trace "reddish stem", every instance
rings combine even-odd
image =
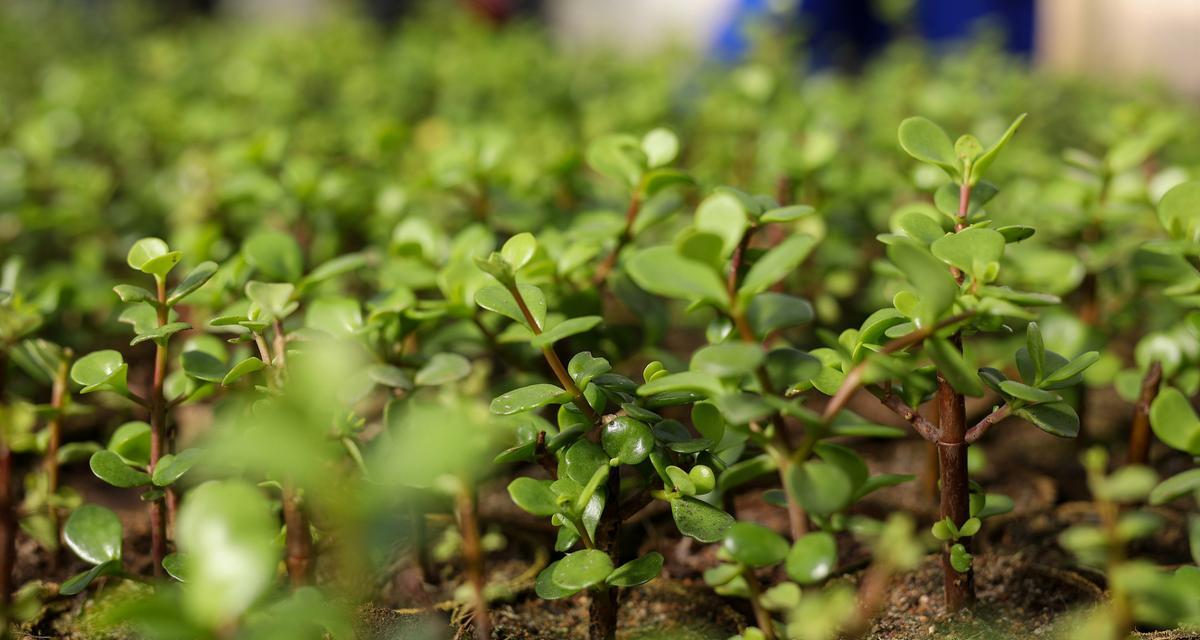
[[[1152,363],[1143,379],[1139,399],[1135,406],[1133,422],[1131,427],[1128,464],[1135,465],[1143,465],[1147,463],[1150,443],[1150,425],[1149,414],[1151,405],[1158,394],[1162,378],[1162,367],[1158,361]]]
[[[47,478],[47,493],[52,497],[58,493],[60,466],[58,460],[58,452],[61,445],[61,434],[71,355],[70,349],[64,349],[61,360],[55,374],[51,395],[52,416],[48,424],[49,440],[43,461]],[[58,508],[50,504],[47,509],[47,514],[51,522],[56,542],[61,539],[61,526]],[[52,567],[56,568],[59,560],[59,554],[56,550],[52,555],[51,561]]]
[[[614,248],[597,267],[593,277],[593,284],[598,287],[603,284],[616,264],[620,252],[633,238],[633,226],[640,211],[641,204],[640,189],[634,192],[627,208],[624,227]]]
[[[153,380],[149,403],[151,432],[150,453],[148,471],[152,475],[164,451],[164,440],[166,429],[166,401],[164,395],[164,386],[167,368],[168,351],[165,345],[156,340]],[[166,555],[165,505],[163,498],[149,502],[149,511],[151,534],[151,555],[153,576],[162,577],[166,574],[161,562]],[[157,321],[160,328],[169,322],[169,308],[166,303],[167,298],[165,278],[157,277],[156,281],[157,285]]]
[[[486,577],[484,571],[484,557],[477,518],[475,501],[470,488],[464,484],[457,496],[457,510],[468,579],[472,589],[474,613],[473,624],[477,640],[491,640],[491,625],[487,601],[485,595]]]

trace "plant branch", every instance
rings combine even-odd
[[[574,381],[554,349],[553,344],[548,344],[541,349],[546,360],[559,382],[572,398],[573,402],[593,425],[599,426],[601,417],[588,402],[586,398]],[[518,288],[513,285],[507,287],[525,318],[526,322],[534,335],[540,335],[543,330],[533,315]]]
[[[939,430],[937,426],[907,404],[888,387],[881,387],[874,385],[868,385],[867,390],[878,398],[882,404],[910,424],[919,435],[928,442],[937,442],[939,438]]]
[[[598,287],[604,283],[615,266],[620,253],[633,238],[633,226],[640,211],[641,205],[641,186],[639,185],[633,193],[626,211],[625,224],[616,245],[597,267],[593,277],[593,284]]]
[[[1149,417],[1150,407],[1158,394],[1163,375],[1161,363],[1155,360],[1150,366],[1142,381],[1139,399],[1135,406],[1130,436],[1129,451],[1129,464],[1147,464],[1150,442],[1150,422]]]
[[[967,430],[965,440],[967,444],[972,444],[979,440],[991,427],[1009,417],[1012,409],[1010,405],[1006,404],[995,409],[976,424]]]

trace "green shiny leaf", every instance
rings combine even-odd
[[[130,488],[150,484],[151,480],[150,475],[132,468],[115,453],[108,450],[102,450],[97,452],[90,458],[89,465],[95,475],[109,484],[121,488]]]
[[[558,507],[555,494],[550,490],[550,481],[524,477],[518,477],[508,484],[508,492],[514,503],[522,509],[536,516],[548,517],[558,512]]]
[[[602,551],[591,549],[585,549],[567,555],[559,561],[551,577],[552,581],[562,589],[577,590],[588,588],[603,582],[614,570],[613,564],[607,554]]]
[[[118,393],[127,392],[126,379],[127,366],[119,352],[114,350],[103,350],[90,353],[76,361],[71,367],[70,376],[73,381],[83,386],[81,393],[89,393],[97,391],[112,391]]]
[[[545,600],[555,600],[570,597],[576,593],[581,589],[567,589],[556,584],[552,578],[558,566],[560,561],[555,561],[542,570],[537,577],[535,583],[535,591],[538,596]]]
[[[275,281],[293,283],[300,279],[303,271],[303,256],[300,246],[291,235],[276,230],[263,230],[252,235],[243,243],[242,253],[248,263],[265,277]]]
[[[795,541],[787,555],[785,567],[789,577],[802,585],[817,584],[829,576],[837,565],[837,543],[832,534],[822,531],[806,534]]]
[[[888,257],[905,275],[913,289],[920,297],[917,319],[922,326],[931,325],[952,306],[958,294],[959,288],[946,266],[927,250],[909,241],[893,243],[887,247]]]
[[[1194,492],[1200,489],[1200,468],[1185,471],[1163,481],[1155,487],[1148,497],[1151,505],[1162,505]]]
[[[218,271],[218,265],[210,260],[201,263],[191,270],[168,295],[166,302],[169,306],[174,306],[206,283]]]
[[[114,431],[107,444],[107,449],[115,453],[129,465],[147,466],[149,462],[151,441],[151,426],[143,421],[130,421],[121,425]]]
[[[769,566],[781,563],[788,554],[788,544],[784,538],[770,529],[758,524],[749,522],[737,522],[727,529],[723,542],[723,548],[733,559],[746,566],[754,568]]]
[[[1021,113],[1014,121],[1005,132],[1000,139],[985,151],[974,161],[971,171],[971,183],[975,184],[991,165],[1000,152],[1013,136],[1016,132],[1028,114]]]
[[[571,336],[589,331],[602,322],[601,316],[582,316],[565,320],[547,329],[542,333],[531,338],[531,346],[540,349]]]
[[[627,416],[618,416],[604,426],[600,436],[603,449],[610,457],[618,459],[622,464],[635,465],[645,460],[654,445],[654,437],[650,427],[643,422]]]
[[[970,275],[976,280],[982,282],[989,282],[992,278],[986,277],[985,269],[989,263],[998,263],[1002,259],[1006,242],[1002,234],[991,229],[979,227],[971,227],[956,233],[947,235],[933,243],[930,248],[934,256]]]
[[[928,119],[921,117],[910,117],[901,122],[898,134],[900,145],[909,155],[920,161],[940,167],[953,179],[961,176],[953,144],[943,129]]]
[[[734,518],[727,513],[713,506],[694,498],[685,496],[670,500],[672,516],[680,533],[704,543],[713,543],[723,539],[725,533],[735,522]]]
[[[264,369],[266,366],[264,362],[258,358],[251,356],[240,361],[231,368],[228,371],[221,380],[221,385],[228,386],[239,379],[244,376]]]
[[[162,278],[178,263],[183,255],[177,251],[171,251],[165,241],[158,238],[149,237],[138,240],[130,249],[127,255],[127,264],[132,268],[142,272]]]
[[[151,477],[154,486],[165,487],[174,483],[202,460],[203,451],[195,448],[188,448],[176,454],[166,454],[161,457],[155,467]]]
[[[659,295],[691,301],[711,302],[721,308],[727,308],[729,304],[727,289],[716,271],[704,264],[685,258],[676,252],[674,248],[663,246],[643,250],[632,257],[627,265],[628,272],[636,284],[645,291]]]
[[[664,560],[663,556],[657,552],[651,552],[635,560],[625,563],[613,571],[605,580],[609,585],[617,587],[632,587],[646,583],[655,578],[660,574]]]
[[[1074,437],[1078,435],[1079,429],[1079,419],[1073,408],[1068,404],[1062,401],[1025,407],[1015,410],[1014,415],[1028,420],[1046,432],[1061,437]]]
[[[790,492],[801,506],[811,513],[819,516],[826,517],[838,512],[847,507],[853,496],[854,487],[852,481],[841,468],[835,465],[820,461],[809,461],[804,463],[792,465],[788,472],[787,479]]]
[[[1150,417],[1152,429],[1162,442],[1175,449],[1194,455],[1200,455],[1200,421],[1187,398],[1178,390],[1169,386],[1161,391],[1151,406]]]
[[[72,596],[82,592],[98,577],[117,575],[121,573],[122,567],[120,560],[111,560],[95,566],[64,581],[57,590],[59,594],[65,596]]]
[[[452,353],[437,353],[415,374],[414,383],[419,386],[438,386],[464,378],[471,373],[471,364],[468,359],[460,355]]]
[[[119,561],[122,556],[122,543],[123,535],[121,522],[117,514],[106,508],[95,505],[85,504],[74,510],[63,527],[63,536],[68,547],[81,559],[93,565],[99,565],[111,561]]]
[[[816,239],[807,235],[792,235],[758,259],[751,267],[738,291],[739,298],[744,301],[757,294],[763,292],[798,268],[808,256],[817,243]]]
[[[183,370],[188,376],[202,381],[218,383],[222,381],[227,372],[226,364],[214,356],[204,351],[185,351],[181,356],[181,365]]]
[[[689,366],[690,370],[706,373],[721,378],[738,378],[751,374],[761,365],[766,357],[761,345],[738,341],[705,346],[696,351],[693,355]]]
[[[529,328],[526,319],[514,297],[505,287],[497,285],[491,285],[478,290],[475,295],[475,302],[480,307],[503,315]],[[520,284],[517,288],[539,328],[544,327],[547,308],[545,297],[541,289],[532,285]]]
[[[494,399],[490,405],[491,412],[498,415],[510,415],[542,407],[551,404],[561,404],[570,400],[570,395],[560,387],[545,383],[540,383],[516,389]]]

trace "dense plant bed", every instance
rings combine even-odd
[[[1032,73],[983,44],[934,56],[901,42],[857,76],[803,73],[778,35],[764,34],[748,60],[725,68],[666,54],[643,60],[556,50],[534,26],[490,26],[437,6],[388,33],[348,18],[279,32],[218,23],[165,26],[116,11],[99,21],[33,2],[0,8],[0,597],[6,630],[18,638],[772,638],[1189,637],[1200,624],[1199,470],[1200,318],[1200,113],[1150,88],[1104,88]]]

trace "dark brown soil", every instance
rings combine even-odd
[[[960,640],[976,638],[1004,638],[1021,639],[1037,637],[1047,633],[1056,618],[1072,609],[1098,600],[1103,593],[1096,584],[1074,572],[1044,567],[1016,556],[975,556],[977,594],[981,602],[972,611],[948,616],[941,597],[942,571],[939,557],[932,554],[920,568],[893,581],[888,602],[868,637],[874,640],[913,640],[919,638],[942,638]]]
[[[737,611],[703,585],[694,585],[660,578],[645,585],[622,591],[617,637],[623,640],[724,640],[744,628],[745,620]],[[492,614],[495,640],[563,640],[587,637],[587,596],[581,595],[567,600],[546,602],[534,598],[496,608]]]

